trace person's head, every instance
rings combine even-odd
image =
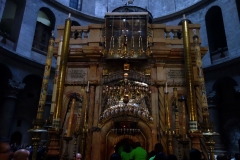
[[[175,155],[171,154],[170,153],[167,157],[167,160],[177,160],[177,157]]]
[[[194,149],[194,148],[190,150],[190,160],[201,160],[201,153],[198,149]]]
[[[236,153],[235,156],[235,160],[240,160],[240,153]]]
[[[82,155],[80,153],[76,153],[76,157],[75,160],[81,160],[82,159]]]
[[[141,143],[140,142],[136,142],[135,145],[135,147],[141,147]]]
[[[163,147],[161,143],[156,143],[154,149],[154,150],[156,154],[160,152],[163,152]]]
[[[130,153],[131,151],[131,149],[130,144],[129,146],[128,144],[124,146],[123,151],[127,153]]]
[[[7,139],[5,138],[0,138],[0,160],[11,160],[13,153]]]
[[[111,155],[110,160],[121,160],[121,156],[117,153],[115,153]]]
[[[13,160],[28,160],[28,158],[30,154],[28,150],[24,149],[20,149],[16,151],[13,155]]]

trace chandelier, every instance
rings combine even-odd
[[[103,102],[104,110],[100,116],[100,120],[104,120],[117,116],[123,115],[127,115],[136,116],[148,121],[152,121],[153,119],[150,112],[149,113],[150,105],[150,100],[151,90],[147,83],[139,82],[140,81],[129,80],[129,75],[130,65],[126,63],[124,65],[123,79],[118,81],[115,83],[104,86],[103,87],[103,98],[104,104]]]

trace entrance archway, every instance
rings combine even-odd
[[[129,134],[120,135],[116,133],[110,131],[109,134],[106,135],[106,156],[105,158],[106,160],[110,158],[111,154],[114,153],[114,148],[117,147],[117,151],[121,145],[122,146],[127,143],[131,143],[132,147],[135,142],[140,142],[145,149],[146,143],[147,143],[144,135],[140,132],[134,135],[127,135]]]
[[[22,139],[22,134],[19,132],[18,131],[14,132],[11,136],[10,143],[11,144],[21,145]]]
[[[101,129],[102,144],[103,144],[102,148],[101,149],[101,153],[103,153],[101,159],[104,160],[108,160],[110,157],[113,152],[114,154],[114,147],[117,147],[121,142],[128,141],[132,143],[136,142],[140,142],[142,147],[148,151],[151,151],[152,149],[153,142],[152,131],[151,127],[146,122],[139,120],[137,123],[137,128],[139,128],[139,131],[134,133],[135,134],[126,134],[118,133],[112,130],[113,124],[114,123],[110,120],[104,124]],[[129,117],[125,117],[125,121],[128,120]]]

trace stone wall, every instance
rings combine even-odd
[[[147,9],[148,11],[152,13],[153,17],[155,18],[168,15],[178,11],[182,10],[191,6],[201,1],[199,0],[167,0],[169,1],[161,0],[133,0],[133,4],[128,4],[128,0],[117,0],[119,1],[113,0],[79,0],[80,8],[76,9],[85,14],[90,15],[95,17],[104,18],[106,12],[110,12],[116,8],[126,5],[131,5],[136,6]],[[69,6],[69,1],[71,0],[56,0],[66,6]]]

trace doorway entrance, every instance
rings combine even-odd
[[[125,146],[130,146],[131,149],[134,149],[135,147],[135,142],[131,139],[125,138],[123,139],[117,143],[115,147],[116,148],[116,152],[117,150],[119,154],[122,152]]]

